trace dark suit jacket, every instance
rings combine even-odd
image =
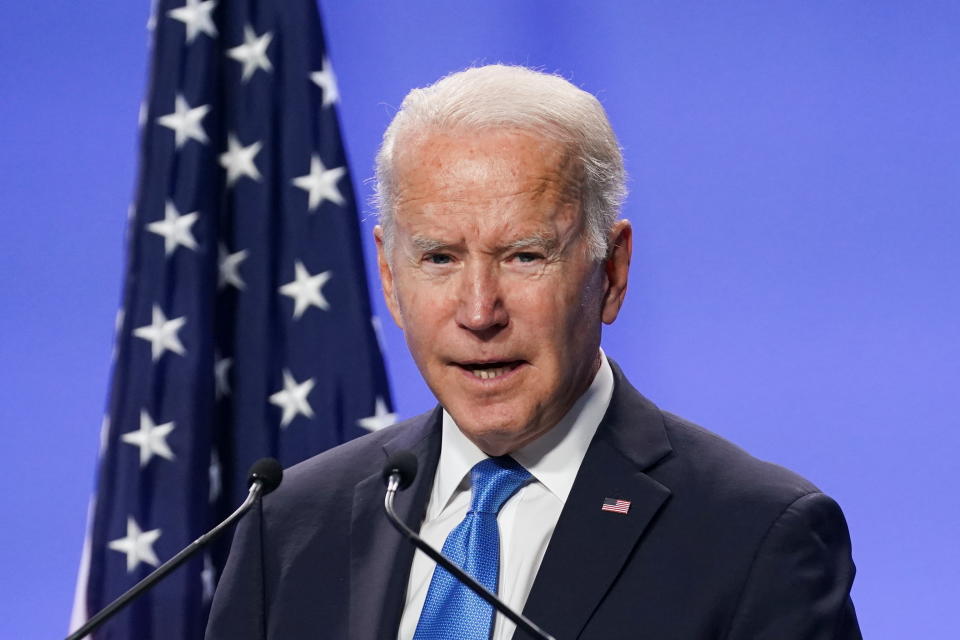
[[[804,479],[787,470],[759,460],[708,431],[663,412],[638,393],[614,364],[615,388],[611,404],[589,448],[555,530],[523,612],[559,640],[665,639],[852,639],[861,637],[849,592],[854,576],[847,525],[837,504]],[[325,452],[288,470],[281,487],[244,518],[236,533],[229,560],[217,590],[207,632],[207,640],[391,639],[396,638],[413,551],[384,517],[381,468],[390,452],[409,448],[418,458],[420,471],[411,487],[397,496],[397,511],[416,528],[423,520],[440,452],[440,409]],[[631,501],[627,515],[600,510],[607,497]]]

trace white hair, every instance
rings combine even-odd
[[[538,136],[553,140],[564,146],[576,161],[576,178],[579,182],[587,242],[593,258],[602,259],[608,252],[607,239],[626,193],[622,154],[603,107],[593,95],[578,88],[560,76],[539,72],[525,67],[498,65],[471,68],[448,75],[430,86],[410,91],[385,132],[376,159],[375,200],[388,254],[392,245],[394,218],[394,165],[395,145],[401,136],[429,131],[478,130],[508,127],[530,132]]]

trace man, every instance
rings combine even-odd
[[[597,99],[555,76],[498,64],[454,74],[425,89],[411,91],[387,131],[376,163],[381,224],[375,231],[383,293],[425,380],[441,403],[436,410],[319,455],[289,470],[282,486],[242,522],[214,603],[207,637],[219,638],[495,638],[526,637],[399,537],[382,514],[381,468],[389,453],[410,449],[420,461],[416,480],[396,501],[401,517],[557,639],[674,638],[860,638],[849,593],[854,573],[846,524],[837,505],[805,480],[782,468],[756,460],[731,444],[654,406],[635,390],[600,349],[601,325],[615,321],[625,296],[632,245],[631,226],[618,217],[625,175],[617,142]]]

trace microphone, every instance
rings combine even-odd
[[[281,483],[283,476],[283,468],[275,458],[267,457],[258,460],[252,465],[248,473],[247,485],[253,491],[253,485],[257,483],[261,485],[260,495],[264,496],[274,491]]]
[[[409,487],[416,475],[418,466],[417,459],[410,451],[400,450],[391,455],[384,466],[382,475],[387,486],[384,502],[386,514],[394,527],[419,549],[507,618],[532,637],[542,640],[556,640],[523,615],[515,611],[459,567],[425,541],[399,518],[395,512],[393,504],[397,491]]]
[[[279,462],[272,458],[262,458],[253,464],[248,474],[249,491],[244,501],[232,514],[210,531],[195,540],[87,621],[84,625],[68,636],[66,640],[80,640],[98,628],[133,600],[152,587],[168,574],[205,546],[246,513],[258,498],[271,492],[279,486],[282,480],[283,470]]]

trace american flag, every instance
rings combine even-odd
[[[149,90],[141,111],[141,146],[137,195],[130,212],[127,265],[107,414],[102,428],[97,487],[91,506],[72,624],[74,628],[225,516],[244,498],[246,470],[255,459],[272,454],[286,466],[395,420],[370,305],[360,241],[358,215],[338,127],[336,78],[326,53],[315,0],[159,0],[151,18],[152,60]],[[96,638],[201,639],[211,597],[230,542],[226,541],[184,566],[96,633]]]
[[[626,514],[629,512],[631,502],[629,501],[618,499],[605,498],[602,505],[601,510],[604,511]]]

